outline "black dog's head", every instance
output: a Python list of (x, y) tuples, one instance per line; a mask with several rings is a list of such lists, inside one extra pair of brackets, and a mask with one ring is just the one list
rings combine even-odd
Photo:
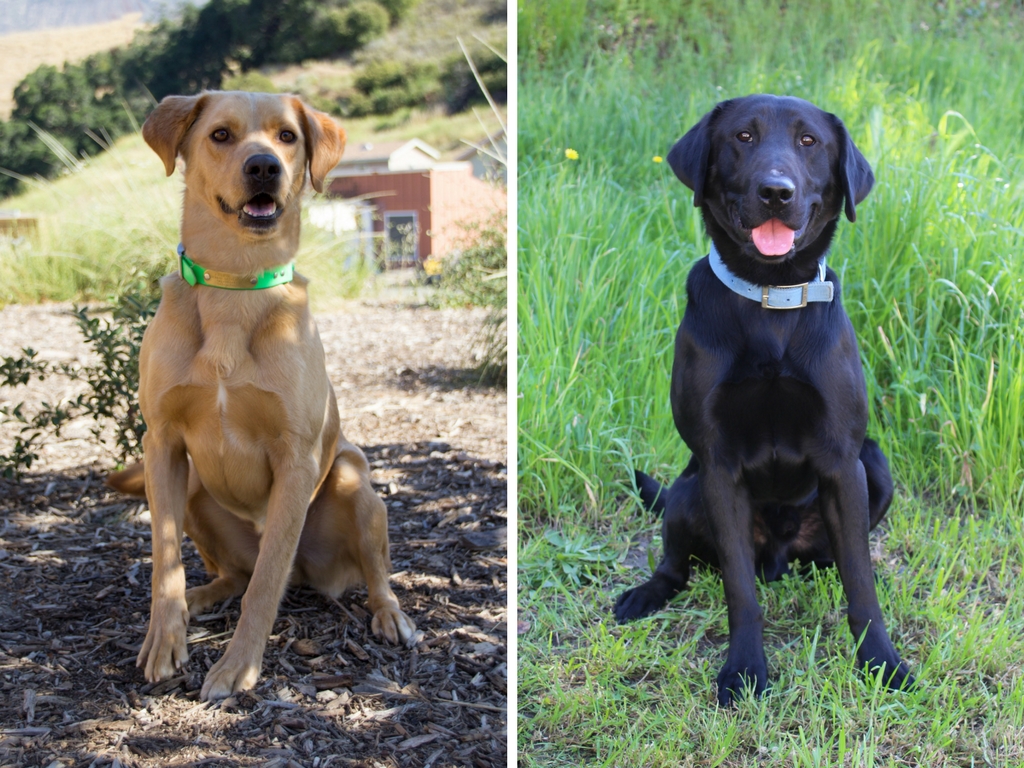
[(757, 283), (803, 282), (812, 273), (818, 258), (827, 250), (845, 202), (845, 215), (854, 222), (857, 205), (867, 196), (874, 182), (872, 171), (839, 118), (800, 98), (754, 95), (719, 103), (679, 140), (668, 154), (668, 162), (680, 180), (694, 191), (694, 204), (702, 209), (705, 225), (727, 265), (735, 274)]

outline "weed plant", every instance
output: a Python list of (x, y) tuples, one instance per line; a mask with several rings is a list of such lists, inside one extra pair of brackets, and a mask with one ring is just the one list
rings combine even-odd
[(0, 386), (17, 387), (29, 384), (32, 378), (59, 376), (87, 383), (87, 389), (71, 400), (53, 404), (45, 402), (32, 415), (25, 412), (24, 403), (0, 408), (0, 418), (22, 423), (9, 453), (0, 453), (0, 475), (16, 479), (39, 458), (36, 451), (49, 432), (59, 436), (62, 428), (71, 421), (82, 416), (92, 417), (95, 423), (93, 435), (98, 444), (104, 443), (106, 430), (112, 431), (117, 454), (121, 461), (141, 457), (143, 436), (146, 426), (138, 405), (139, 355), (143, 334), (158, 305), (159, 297), (151, 295), (123, 295), (108, 311), (91, 312), (88, 307), (75, 307), (73, 311), (77, 325), (84, 339), (98, 357), (98, 363), (89, 365), (38, 361), (36, 350), (24, 349), (21, 355), (0, 358)]
[[(518, 365), (519, 369), (520, 619), (528, 628), (519, 641), (520, 754), (524, 765), (1011, 765), (1024, 765), (1024, 613), (1020, 582), (1024, 542), (1024, 86), (1024, 17), (1018, 5), (818, 2), (527, 2), (520, 4)], [(634, 466), (672, 480), (688, 459), (671, 419), (668, 392), (674, 336), (685, 306), (685, 274), (709, 247), (692, 196), (659, 158), (718, 100), (757, 92), (797, 95), (841, 116), (876, 172), (876, 184), (854, 223), (841, 222), (828, 262), (840, 275), (843, 303), (857, 331), (871, 402), (870, 432), (888, 454), (899, 492), (883, 527), (871, 537), (879, 591), (890, 633), (921, 683), (914, 693), (893, 694), (855, 669), (841, 585), (834, 569), (757, 587), (766, 618), (766, 650), (775, 688), (763, 700), (742, 702), (737, 713), (716, 709), (713, 690), (728, 634), (722, 588), (714, 572), (698, 571), (687, 591), (655, 617), (619, 628), (609, 612), (616, 593), (645, 579), (660, 549), (657, 522), (639, 508), (630, 480)]]
[(445, 260), (441, 280), (439, 303), (468, 304), (487, 308), (489, 312), (474, 346), (482, 349), (482, 357), (477, 369), (483, 382), (506, 387), (508, 363), (507, 284), (507, 214), (495, 214), (489, 221), (466, 227), (464, 235), (466, 244), (457, 258)]

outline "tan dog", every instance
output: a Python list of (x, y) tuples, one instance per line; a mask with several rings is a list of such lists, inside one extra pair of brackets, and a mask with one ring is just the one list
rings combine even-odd
[[(145, 334), (140, 355), (140, 405), (147, 423), (143, 463), (108, 478), (111, 487), (147, 496), (151, 507), (153, 560), (151, 621), (137, 661), (150, 683), (173, 676), (186, 660), (187, 621), (220, 601), (243, 593), (240, 621), (223, 657), (209, 670), (201, 692), (202, 700), (213, 700), (253, 686), (286, 584), (304, 582), (333, 597), (359, 582), (367, 583), (373, 631), (395, 643), (409, 639), (415, 629), (390, 588), (386, 508), (372, 489), (365, 455), (341, 435), (336, 398), (326, 373), (323, 348), (308, 306), (305, 278), (284, 282), (299, 244), (300, 204), (307, 166), (316, 191), (344, 152), (344, 132), (326, 115), (310, 109), (293, 96), (210, 91), (194, 97), (166, 97), (146, 120), (142, 134), (172, 175), (179, 154), (186, 162), (182, 241), (187, 259), (180, 272), (161, 279), (162, 301)], [(193, 539), (213, 579), (209, 584), (186, 590), (180, 550), (183, 529)]]

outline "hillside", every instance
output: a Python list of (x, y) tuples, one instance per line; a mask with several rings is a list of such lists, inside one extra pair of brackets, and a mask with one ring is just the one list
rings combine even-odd
[[(91, 54), (128, 44), (136, 32), (144, 26), (143, 13), (133, 12), (113, 20), (87, 24), (83, 26), (38, 29), (0, 34), (0, 61), (4, 62), (0, 70), (0, 120), (8, 119), (14, 106), (12, 94), (15, 87), (24, 77), (41, 65), (46, 64), (60, 67), (67, 61), (78, 61)], [(7, 21), (6, 16), (0, 15), (0, 28)]]
[[(172, 12), (187, 2), (196, 5), (202, 5), (204, 0), (0, 0), (0, 36), (25, 31), (86, 26), (118, 21), (127, 15), (137, 14), (146, 21), (155, 21), (162, 14)], [(83, 35), (84, 30), (77, 30), (76, 36), (82, 38), (93, 36), (92, 32)]]

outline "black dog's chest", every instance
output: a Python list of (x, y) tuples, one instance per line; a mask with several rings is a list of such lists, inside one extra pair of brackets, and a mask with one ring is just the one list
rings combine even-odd
[(766, 375), (722, 383), (716, 389), (714, 395), (714, 413), (723, 441), (736, 447), (738, 455), (749, 457), (761, 453), (762, 446), (770, 446), (800, 453), (821, 422), (823, 401), (811, 385), (790, 377), (776, 375), (769, 369)]
[(807, 461), (808, 446), (820, 432), (823, 420), (824, 403), (816, 389), (806, 382), (783, 374), (787, 370), (782, 361), (762, 360), (746, 371), (748, 375), (722, 383), (714, 390), (713, 411), (719, 431), (718, 446), (726, 452), (734, 465), (739, 465), (752, 496), (767, 501), (789, 501), (803, 496), (813, 490), (816, 478)]

